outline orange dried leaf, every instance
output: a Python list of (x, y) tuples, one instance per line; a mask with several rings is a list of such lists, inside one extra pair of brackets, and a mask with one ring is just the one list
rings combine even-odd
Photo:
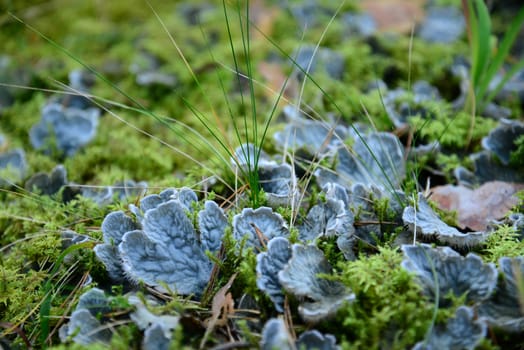
[(448, 185), (435, 187), (431, 189), (432, 194), (431, 199), (437, 204), (440, 209), (451, 211), (457, 211), (458, 215), (458, 226), (463, 229), (468, 228), (477, 231), (481, 231), (486, 230), (489, 221), (503, 218), (509, 211), (513, 207), (518, 203), (518, 199), (514, 194), (524, 188), (524, 184), (510, 183), (499, 181), (492, 181), (484, 184), (480, 187), (474, 190), (461, 186)]

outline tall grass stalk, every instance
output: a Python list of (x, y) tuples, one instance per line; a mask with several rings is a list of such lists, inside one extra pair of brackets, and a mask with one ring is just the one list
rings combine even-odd
[(495, 77), (501, 70), (509, 57), (511, 49), (524, 23), (524, 6), (522, 6), (508, 26), (499, 45), (495, 47), (492, 46), (494, 36), (492, 29), (490, 14), (486, 5), (483, 0), (462, 0), (463, 11), (467, 22), (468, 37), (470, 46), (470, 58), (471, 62), (470, 77), (470, 85), (469, 92), (465, 108), (474, 115), (477, 113), (481, 114), (489, 103), (493, 100), (507, 82), (519, 71), (524, 67), (524, 60), (517, 61), (509, 70), (504, 72), (499, 82), (494, 86), (492, 85)]
[[(232, 30), (232, 22), (226, 1), (222, 1), (222, 6), (230, 49), (234, 66), (233, 73), (239, 86), (241, 86), (241, 79), (246, 77), (249, 84), (249, 96), (245, 98), (244, 93), (240, 88), (241, 105), (245, 111), (248, 99), (249, 103), (249, 113), (243, 113), (240, 124), (232, 109), (221, 72), (217, 70), (217, 79), (223, 94), (229, 114), (229, 118), (234, 131), (236, 141), (241, 147), (242, 156), (247, 162), (245, 167), (240, 164), (231, 145), (228, 140), (223, 127), (219, 127), (221, 124), (220, 117), (214, 112), (217, 129), (213, 129), (205, 115), (199, 111), (197, 107), (182, 97), (183, 102), (209, 133), (217, 142), (222, 149), (236, 165), (234, 171), (236, 180), (239, 171), (249, 191), (250, 201), (253, 207), (259, 207), (262, 202), (258, 166), (262, 149), (272, 120), (277, 111), (277, 107), (287, 85), (288, 77), (277, 94), (269, 113), (264, 122), (260, 122), (256, 103), (254, 75), (251, 59), (250, 8), (250, 2), (236, 1), (234, 5), (241, 36), (242, 52), (246, 63), (243, 67), (239, 62), (237, 49), (235, 48)], [(211, 109), (212, 105), (203, 87), (176, 41), (154, 8), (148, 2), (149, 6), (164, 30), (183, 61), (193, 80), (202, 93)], [(212, 50), (207, 50), (213, 62), (217, 62)], [(247, 75), (241, 74), (241, 67), (246, 69)], [(248, 145), (253, 144), (256, 148), (252, 150)], [(201, 27), (201, 33), (205, 38), (205, 32)], [(263, 129), (259, 135), (259, 124)], [(240, 135), (242, 130), (244, 135)]]

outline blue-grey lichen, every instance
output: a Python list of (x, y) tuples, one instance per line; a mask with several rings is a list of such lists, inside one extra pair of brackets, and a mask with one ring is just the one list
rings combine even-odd
[(321, 236), (332, 236), (351, 235), (354, 233), (353, 222), (354, 218), (352, 212), (348, 210), (348, 197), (346, 192), (340, 185), (328, 183), (325, 187), (326, 191), (326, 196), (325, 201), (320, 201), (315, 205), (311, 207), (302, 224), (298, 227), (301, 240), (313, 240)]
[(135, 230), (128, 232), (122, 237), (122, 241), (119, 246), (119, 251), (122, 261), (122, 265), (127, 277), (133, 281), (140, 281), (164, 291), (166, 287), (182, 295), (201, 294), (208, 283), (212, 268), (212, 264), (206, 255), (197, 239), (196, 233), (191, 222), (185, 213), (184, 207), (177, 200), (171, 200), (145, 213), (142, 223), (142, 230)]
[(300, 298), (306, 298), (311, 301), (301, 303), (299, 307), (299, 313), (305, 321), (312, 322), (316, 322), (334, 314), (344, 303), (353, 301), (356, 296), (340, 282), (320, 276), (318, 274), (324, 274), (328, 275), (332, 273), (332, 269), (323, 252), (313, 245), (306, 245), (294, 244), (292, 248), (292, 257), (284, 269), (278, 273), (280, 283), (282, 284), (287, 292), (291, 293)]
[(142, 50), (137, 56), (131, 65), (130, 68), (131, 73), (135, 74), (137, 84), (142, 86), (151, 87), (158, 86), (160, 87), (171, 88), (175, 87), (177, 83), (176, 75), (161, 71), (162, 65), (159, 59), (151, 53)]
[(139, 207), (136, 207), (133, 203), (129, 207), (130, 211), (136, 216), (139, 221), (143, 221), (143, 214), (149, 210), (155, 208), (159, 205), (173, 199), (177, 192), (174, 188), (169, 188), (158, 194), (152, 194), (145, 197), (141, 199)]
[(392, 191), (379, 188), (373, 185), (367, 186), (360, 183), (356, 183), (350, 187), (348, 193), (349, 203), (349, 207), (359, 225), (355, 225), (354, 234), (360, 240), (374, 245), (383, 238), (385, 232), (388, 228), (383, 226), (383, 222), (387, 222), (398, 226), (402, 225), (401, 216), (404, 208), (405, 194), (399, 190)]
[(110, 311), (109, 300), (103, 291), (97, 288), (93, 288), (82, 295), (75, 310), (71, 315), (69, 322), (61, 327), (59, 331), (59, 335), (62, 342), (70, 340), (83, 345), (95, 343), (108, 343), (111, 338), (112, 332), (106, 327), (102, 327), (102, 321), (99, 316)]
[[(112, 304), (114, 298), (106, 295), (103, 291), (97, 288), (92, 288), (81, 296), (75, 310), (72, 314), (68, 323), (62, 326), (59, 330), (59, 335), (62, 342), (72, 341), (79, 344), (86, 345), (97, 343), (102, 343), (108, 345), (113, 334), (109, 325), (111, 321), (109, 314), (113, 311)], [(142, 331), (144, 331), (143, 348), (147, 350), (168, 349), (172, 336), (172, 332), (178, 325), (180, 317), (175, 315), (157, 315), (148, 310), (142, 299), (135, 295), (131, 295), (126, 298), (128, 303), (135, 308), (129, 315), (130, 319)]]
[[(170, 188), (159, 195), (152, 195), (142, 199), (140, 209), (133, 206), (133, 212), (137, 217), (137, 222), (121, 211), (110, 213), (104, 220), (102, 227), (105, 242), (95, 247), (95, 252), (100, 260), (104, 263), (110, 277), (118, 281), (129, 280), (133, 282), (141, 281), (160, 290), (164, 291), (166, 287), (183, 295), (200, 295), (207, 284), (213, 265), (204, 251), (217, 249), (221, 237), (218, 237), (225, 227), (224, 217), (215, 215), (217, 210), (208, 204), (202, 212), (198, 214), (203, 228), (200, 232), (201, 242), (192, 222), (187, 215), (188, 207), (196, 197), (185, 189), (178, 191)], [(218, 222), (212, 223), (215, 218)]]
[(33, 71), (34, 66), (21, 64), (17, 57), (19, 56), (12, 56), (5, 54), (9, 50), (3, 50), (2, 54), (0, 54), (0, 80), (3, 84), (0, 87), (0, 115), (9, 107), (15, 103), (16, 99), (20, 97), (24, 92), (25, 89), (18, 88), (24, 86), (30, 86), (31, 80), (34, 76)]
[(403, 268), (415, 274), (426, 295), (433, 299), (438, 299), (440, 305), (449, 305), (449, 293), (456, 297), (466, 294), (466, 301), (473, 303), (478, 303), (489, 298), (496, 286), (498, 274), (495, 266), (491, 263), (485, 264), (477, 254), (469, 253), (465, 258), (449, 247), (441, 247), (433, 248), (426, 244), (419, 245), (403, 245), (402, 247), (405, 257), (401, 264)]
[(323, 334), (316, 330), (309, 330), (301, 334), (295, 342), (286, 327), (285, 322), (279, 318), (272, 318), (265, 323), (262, 333), (262, 337), (260, 345), (261, 349), (266, 350), (272, 350), (276, 349), (283, 350), (293, 350), (297, 349), (304, 350), (336, 350), (340, 348), (336, 344), (336, 340), (334, 336), (329, 334)]
[(244, 208), (241, 213), (234, 216), (233, 219), (233, 235), (237, 242), (241, 242), (245, 238), (247, 247), (255, 247), (260, 249), (268, 241), (275, 237), (287, 237), (289, 234), (288, 228), (280, 214), (274, 212), (271, 208), (265, 207), (261, 207), (256, 209), (248, 208)]
[(374, 18), (368, 13), (353, 13), (349, 12), (341, 15), (341, 20), (344, 25), (344, 33), (351, 35), (358, 35), (364, 37), (368, 37), (374, 34), (377, 30), (378, 26)]
[(300, 48), (296, 54), (294, 55), (297, 66), (301, 68), (299, 72), (297, 67), (299, 79), (303, 79), (305, 75), (303, 72), (304, 71), (311, 75), (316, 72), (321, 71), (328, 74), (332, 79), (342, 79), (343, 73), (344, 73), (345, 63), (344, 57), (339, 53), (331, 49), (311, 45), (307, 45)]
[(367, 224), (357, 226), (355, 229), (355, 235), (364, 241), (370, 243), (375, 244), (377, 239), (381, 239), (381, 229), (378, 216), (374, 209), (373, 202), (382, 197), (380, 190), (374, 186), (368, 187), (360, 183), (357, 183), (350, 187), (349, 196), (349, 207), (357, 218), (359, 222), (363, 222)]
[(282, 109), (287, 121), (285, 129), (283, 131), (275, 133), (274, 139), (278, 147), (285, 150), (289, 149), (293, 151), (303, 150), (310, 156), (320, 156), (334, 152), (338, 148), (342, 146), (345, 139), (349, 136), (349, 132), (347, 128), (341, 125), (335, 125), (334, 123), (311, 119), (306, 119), (306, 117), (300, 114), (298, 109), (288, 104)]
[(296, 177), (294, 173), (294, 169), (288, 164), (284, 163), (278, 163), (270, 158), (270, 156), (253, 144), (241, 144), (235, 151), (230, 160), (233, 166), (243, 174), (257, 170), (260, 185), (266, 195), (267, 205), (273, 208), (296, 205), (299, 196)]
[(240, 168), (241, 171), (246, 171), (253, 170), (257, 167), (273, 166), (278, 164), (270, 158), (268, 154), (253, 144), (249, 143), (250, 144), (243, 144), (236, 148), (231, 158), (231, 162), (234, 167)]
[(510, 162), (511, 158), (511, 153), (517, 149), (517, 147), (515, 143), (518, 138), (524, 135), (524, 123), (518, 121), (505, 119), (501, 119), (499, 124), (495, 129), (491, 130), (487, 137), (482, 138), (482, 144), (483, 148), (495, 154), (502, 164), (507, 166)]
[(336, 344), (336, 339), (333, 335), (329, 334), (323, 334), (316, 330), (310, 330), (301, 334), (298, 338), (296, 342), (296, 349), (313, 350), (336, 350), (340, 348)]
[[(518, 71), (506, 82), (497, 96), (497, 99), (503, 100), (508, 100), (517, 95), (522, 106), (524, 99), (524, 68), (522, 68)], [(496, 77), (502, 79), (503, 75), (500, 75)]]
[(491, 181), (500, 181), (509, 182), (524, 183), (524, 172), (520, 169), (504, 165), (498, 160), (494, 154), (489, 151), (485, 150), (480, 152), (474, 153), (469, 155), (470, 160), (472, 161), (474, 170), (471, 171), (461, 166), (454, 170), (454, 175), (456, 178), (458, 183), (467, 187), (473, 187)]
[(460, 11), (455, 7), (448, 6), (450, 7), (431, 7), (427, 10), (427, 14), (425, 18), (417, 32), (418, 36), (430, 42), (447, 43), (451, 43), (457, 40), (464, 32), (466, 25), (464, 17), (461, 11)]
[[(471, 85), (471, 77), (469, 76), (470, 68), (464, 59), (456, 59), (451, 68), (452, 74), (458, 79), (460, 79), (460, 96), (453, 101), (453, 107), (456, 109), (464, 109), (468, 98)], [(509, 118), (511, 115), (511, 110), (506, 107), (500, 106), (490, 101), (482, 110), (482, 115), (488, 117), (495, 119)]]
[(516, 258), (512, 258), (504, 257), (499, 260), (499, 268), (503, 277), (498, 284), (494, 294), (479, 306), (479, 314), (487, 319), (490, 326), (502, 329), (509, 332), (522, 332), (524, 329), (524, 313), (522, 301), (522, 284), (524, 280), (524, 257), (521, 256)]
[(511, 213), (501, 222), (498, 223), (501, 224), (506, 224), (512, 227), (517, 234), (520, 240), (524, 240), (524, 214), (520, 213)]
[(139, 197), (146, 193), (147, 187), (147, 183), (144, 181), (136, 182), (133, 180), (128, 180), (117, 182), (111, 186), (89, 186), (87, 185), (83, 186), (70, 183), (69, 186), (72, 190), (78, 189), (79, 193), (85, 198), (89, 198), (100, 206), (108, 205), (114, 202), (114, 200), (118, 200), (122, 201), (128, 198)]
[(10, 151), (0, 154), (0, 188), (8, 187), (20, 182), (25, 176), (27, 169), (27, 165), (25, 157), (25, 152), (21, 149), (15, 149)]
[(389, 118), (397, 128), (407, 127), (410, 117), (417, 116), (426, 117), (429, 113), (428, 109), (424, 106), (424, 102), (431, 101), (440, 100), (440, 94), (437, 88), (434, 87), (425, 81), (417, 81), (412, 85), (411, 93), (402, 88), (399, 88), (385, 92), (383, 100), (384, 102), (384, 107)]
[(57, 96), (51, 98), (50, 103), (56, 103), (68, 108), (73, 108), (82, 110), (86, 110), (90, 108), (94, 108), (96, 104), (86, 96), (91, 88), (94, 84), (96, 76), (87, 70), (75, 69), (68, 74), (69, 82), (69, 89), (70, 93)]
[(67, 172), (64, 166), (58, 164), (49, 174), (41, 172), (34, 175), (25, 182), (25, 188), (30, 191), (34, 191), (35, 190), (41, 194), (50, 195), (57, 193), (60, 189), (68, 183), (67, 178)]
[(257, 274), (257, 284), (258, 288), (266, 293), (273, 302), (277, 311), (282, 313), (283, 311), (285, 297), (282, 286), (278, 278), (278, 274), (285, 266), (291, 257), (291, 246), (288, 240), (282, 237), (275, 237), (268, 242), (267, 248), (268, 248), (267, 252), (262, 252), (257, 255), (257, 264), (256, 268)]
[(435, 237), (441, 242), (457, 247), (469, 247), (476, 246), (484, 242), (490, 234), (484, 231), (463, 233), (443, 222), (432, 209), (423, 195), (419, 193), (418, 197), (417, 206), (409, 206), (405, 208), (402, 217), (405, 225), (407, 225), (410, 231), (416, 234), (420, 234), (426, 238), (430, 238)]
[(200, 211), (198, 214), (200, 238), (203, 249), (207, 250), (213, 253), (218, 252), (222, 243), (222, 238), (224, 235), (225, 230), (228, 225), (228, 221), (222, 209), (213, 201), (206, 201), (204, 210)]
[(279, 318), (272, 318), (266, 322), (262, 331), (262, 337), (260, 347), (263, 350), (272, 350), (276, 349), (287, 350), (291, 350), (295, 349), (293, 340), (287, 329), (285, 324), (283, 320)]
[(42, 119), (32, 127), (29, 133), (31, 144), (35, 149), (42, 150), (47, 153), (51, 153), (54, 144), (58, 152), (66, 156), (72, 156), (82, 147), (89, 143), (95, 137), (100, 111), (98, 108), (89, 108), (84, 110), (72, 107), (66, 107), (56, 102), (53, 102), (46, 105), (42, 111)]
[(449, 319), (447, 323), (442, 325), (437, 325), (433, 327), (425, 340), (420, 342), (415, 345), (414, 350), (458, 349), (473, 350), (485, 336), (487, 328), (485, 320), (476, 318), (473, 309), (465, 306), (460, 306), (456, 312), (455, 317)]
[(116, 211), (107, 215), (102, 223), (101, 230), (102, 230), (104, 243), (98, 245), (94, 247), (95, 254), (97, 255), (98, 259), (102, 261), (106, 268), (108, 274), (111, 279), (116, 282), (122, 282), (125, 280), (124, 276), (124, 272), (121, 259), (118, 250), (118, 245), (122, 242), (122, 238), (126, 232), (128, 232), (139, 229), (140, 226), (122, 211)]
[(356, 183), (360, 183), (369, 186), (373, 185), (378, 188), (390, 191), (394, 189), (398, 189), (405, 175), (405, 169), (404, 150), (397, 137), (391, 133), (381, 132), (372, 132), (372, 133), (355, 138), (354, 143), (351, 148), (345, 147), (339, 149), (337, 153), (338, 161), (335, 171), (324, 169), (318, 169), (315, 173), (318, 182), (322, 186), (330, 182), (337, 183), (347, 188)]
[(297, 180), (292, 167), (288, 164), (281, 164), (272, 166), (268, 165), (259, 168), (259, 182), (266, 195), (267, 204), (273, 208), (277, 208), (287, 206), (296, 206), (300, 195), (298, 191)]
[(135, 323), (140, 330), (144, 331), (144, 337), (142, 343), (142, 348), (145, 350), (168, 350), (172, 337), (173, 330), (178, 327), (180, 318), (179, 316), (169, 315), (157, 315), (148, 310), (148, 309), (140, 299), (134, 295), (133, 295), (128, 298), (129, 303), (135, 307), (135, 310), (130, 315), (131, 320)]

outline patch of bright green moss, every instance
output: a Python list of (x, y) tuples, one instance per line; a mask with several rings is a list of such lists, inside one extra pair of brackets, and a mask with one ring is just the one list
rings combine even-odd
[[(429, 109), (434, 118), (429, 120), (420, 116), (415, 116), (410, 119), (410, 123), (421, 137), (429, 142), (434, 141), (438, 141), (442, 146), (455, 149), (461, 149), (468, 146), (468, 140), (472, 123), (472, 119), (471, 115), (465, 112), (452, 112), (446, 106), (442, 104), (424, 103), (424, 107)], [(474, 120), (474, 126), (471, 132), (471, 142), (477, 145), (481, 138), (487, 135), (496, 125), (496, 121), (478, 116)]]
[(378, 254), (367, 257), (362, 257), (358, 260), (350, 262), (341, 262), (337, 266), (341, 274), (341, 281), (350, 288), (356, 294), (356, 300), (344, 308), (337, 317), (341, 322), (340, 327), (337, 331), (342, 334), (342, 348), (347, 349), (405, 349), (423, 339), (431, 321), (433, 305), (424, 298), (419, 286), (408, 272), (399, 266), (404, 256), (396, 249), (380, 247)]
[(524, 242), (519, 235), (511, 226), (503, 225), (498, 227), (495, 231), (491, 233), (486, 242), (485, 246), (482, 250), (483, 258), (485, 261), (498, 263), (498, 260), (502, 257), (513, 257), (524, 256)]

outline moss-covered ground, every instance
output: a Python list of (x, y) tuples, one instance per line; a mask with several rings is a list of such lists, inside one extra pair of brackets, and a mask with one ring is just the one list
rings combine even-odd
[[(15, 103), (0, 110), (0, 132), (7, 140), (0, 151), (20, 147), (25, 150), (28, 167), (24, 181), (37, 172), (49, 172), (58, 164), (65, 165), (69, 182), (90, 186), (106, 186), (125, 180), (148, 181), (148, 193), (156, 193), (168, 187), (192, 187), (203, 199), (212, 196), (230, 210), (229, 219), (249, 202), (240, 192), (249, 192), (246, 181), (233, 172), (228, 156), (241, 141), (262, 142), (262, 133), (277, 99), (281, 98), (261, 148), (274, 154), (273, 133), (284, 128), (280, 114), (285, 98), (294, 104), (299, 93), (303, 107), (319, 118), (332, 114), (344, 124), (363, 123), (375, 129), (398, 133), (405, 144), (412, 141), (422, 144), (439, 140), (443, 151), (408, 160), (408, 176), (402, 186), (410, 194), (425, 186), (428, 173), (437, 174), (435, 184), (452, 183), (455, 166), (473, 167), (466, 155), (481, 149), (481, 139), (497, 125), (495, 120), (478, 116), (471, 132), (471, 114), (454, 111), (449, 103), (433, 101), (423, 106), (435, 116), (429, 123), (421, 115), (410, 119), (410, 131), (396, 129), (387, 116), (380, 92), (366, 92), (370, 83), (383, 78), (389, 86), (409, 89), (413, 81), (423, 79), (438, 87), (448, 101), (458, 97), (459, 82), (450, 77), (449, 68), (455, 57), (469, 55), (466, 37), (451, 44), (430, 44), (408, 33), (378, 34), (371, 39), (347, 34), (339, 18), (319, 13), (316, 25), (303, 29), (274, 1), (251, 1), (261, 15), (248, 28), (252, 39), (246, 52), (244, 10), (234, 1), (224, 1), (229, 16), (226, 20), (222, 3), (206, 2), (197, 25), (183, 9), (205, 3), (198, 1), (107, 1), (25, 0), (3, 2), (0, 6), (0, 54), (10, 58), (6, 74), (0, 69), (0, 83), (8, 84)], [(70, 231), (91, 237), (94, 242), (102, 241), (101, 224), (106, 214), (137, 202), (140, 198), (129, 198), (103, 206), (81, 196), (64, 203), (61, 192), (47, 197), (26, 190), (21, 182), (0, 190), (0, 346), (66, 349), (139, 349), (142, 333), (131, 321), (114, 327), (111, 345), (60, 344), (57, 329), (67, 321), (89, 279), (119, 296), (123, 287), (110, 286), (103, 265), (96, 259), (90, 242), (65, 253), (61, 232)], [(434, 304), (423, 295), (411, 275), (400, 267), (402, 252), (392, 242), (402, 227), (395, 227), (375, 246), (364, 246), (356, 261), (344, 262), (334, 243), (328, 240), (319, 244), (342, 282), (354, 291), (359, 302), (347, 305), (333, 319), (316, 325), (316, 329), (335, 335), (344, 349), (405, 349), (422, 339), (433, 322), (451, 316), (455, 309), (441, 309), (434, 320)], [(92, 70), (99, 74), (90, 92), (102, 112), (95, 138), (72, 157), (32, 149), (28, 132), (40, 118), (42, 107), (50, 97), (65, 91), (69, 72), (75, 69)], [(261, 334), (250, 330), (250, 324), (276, 315), (269, 299), (256, 287), (256, 255), (248, 251), (219, 262), (221, 272), (200, 304), (175, 295), (168, 295), (160, 312), (184, 314), (183, 323), (174, 331), (172, 349), (197, 348), (205, 330), (202, 321), (209, 317), (212, 297), (234, 272), (239, 273), (231, 290), (237, 300), (245, 294), (253, 298), (261, 309), (239, 314), (234, 326), (243, 330), (245, 347), (257, 347)], [(279, 96), (279, 85), (269, 81), (268, 74), (284, 80), (297, 69), (290, 59), (298, 47), (305, 43), (336, 49), (345, 59), (344, 73), (338, 81), (322, 71), (314, 75), (316, 83), (296, 84), (292, 91)], [(524, 246), (512, 229), (501, 228), (476, 252), (491, 263), (503, 256), (523, 256)], [(148, 66), (148, 56), (159, 61), (159, 72), (176, 76), (175, 86), (139, 86), (130, 66)], [(112, 307), (115, 326), (133, 308), (118, 297)], [(225, 327), (217, 327), (207, 344), (211, 347), (229, 339)], [(479, 346), (483, 349), (503, 348), (506, 340), (491, 336)], [(517, 118), (522, 118), (522, 107), (514, 100), (503, 102)], [(299, 332), (310, 327), (295, 314), (289, 316)], [(522, 137), (512, 161), (517, 167), (522, 165)], [(358, 1), (346, 1), (340, 12), (358, 9)], [(224, 242), (225, 251), (236, 249), (229, 235)], [(314, 199), (319, 189), (313, 183), (307, 193)], [(279, 211), (287, 219), (294, 215), (287, 207)], [(260, 130), (255, 141), (251, 135), (256, 123)], [(49, 320), (48, 330), (43, 329), (42, 316)], [(296, 309), (298, 300), (290, 299), (290, 309)], [(335, 11), (339, 4), (335, 1), (326, 6)], [(243, 76), (234, 74), (236, 60)], [(236, 207), (231, 204), (233, 198), (241, 198)], [(251, 95), (249, 80), (256, 86)], [(146, 286), (138, 286), (142, 293), (147, 293)], [(448, 1), (458, 7), (460, 1)]]

